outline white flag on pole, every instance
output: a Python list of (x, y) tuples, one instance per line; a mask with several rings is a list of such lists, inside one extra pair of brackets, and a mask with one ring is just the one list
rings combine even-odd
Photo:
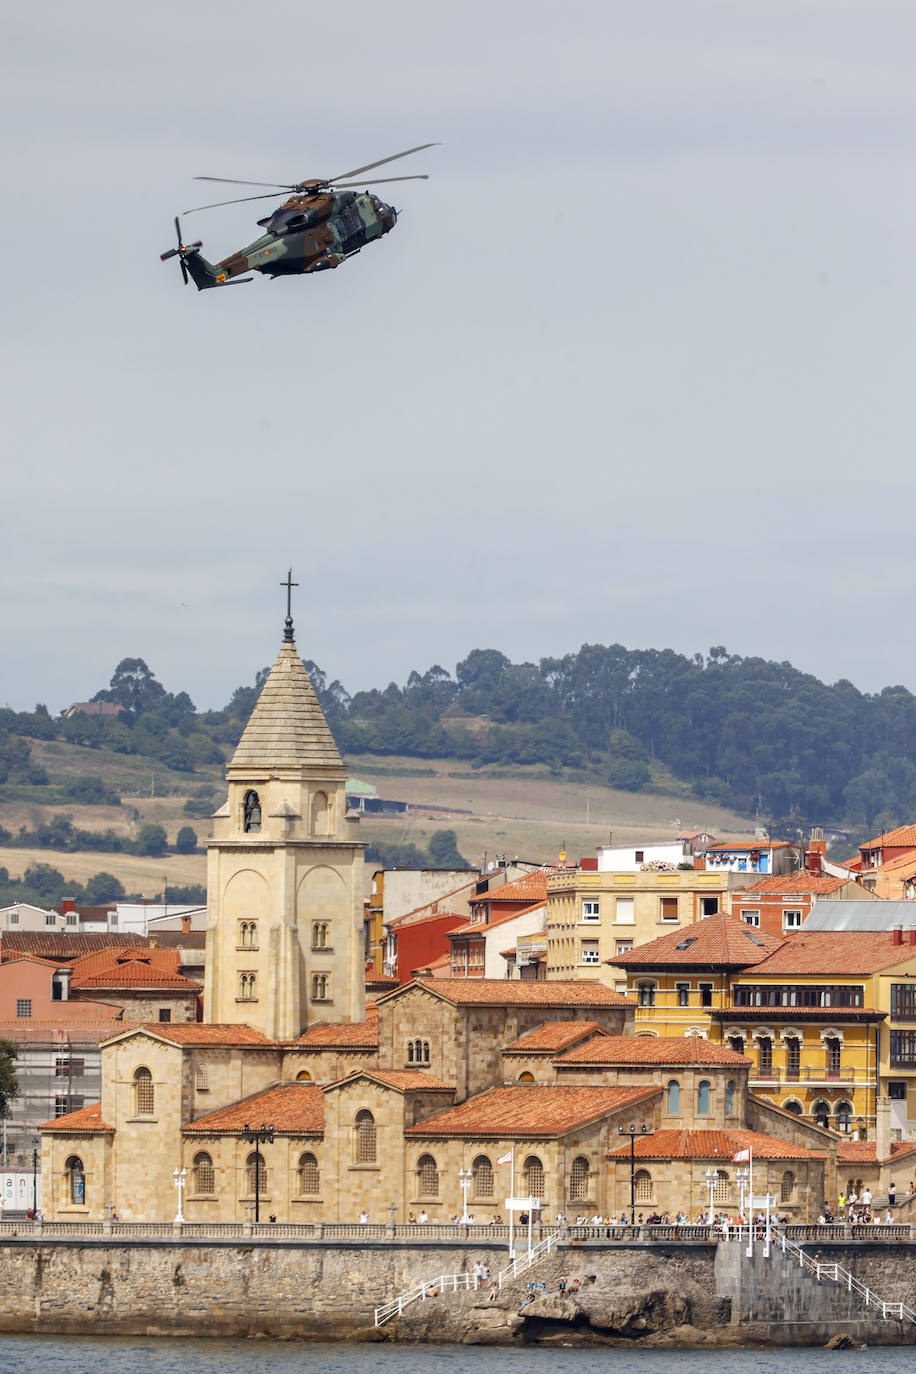
[(737, 1152), (731, 1156), (731, 1161), (737, 1163), (750, 1162), (751, 1156), (751, 1152), (750, 1148), (746, 1148)]
[(513, 1159), (514, 1150), (510, 1150), (505, 1154), (497, 1158), (496, 1163), (499, 1165), (510, 1163)]

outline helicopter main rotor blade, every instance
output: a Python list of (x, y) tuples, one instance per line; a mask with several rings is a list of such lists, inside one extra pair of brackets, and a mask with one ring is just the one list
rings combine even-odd
[(259, 181), (253, 181), (207, 176), (197, 176), (192, 179), (239, 185), (253, 185), (265, 187), (274, 187), (278, 189), (286, 189), (293, 190), (296, 186), (276, 183), (263, 183)]
[(428, 174), (417, 174), (419, 175), (397, 177), (377, 178), (366, 181), (346, 182), (337, 182), (333, 183), (334, 187), (339, 187), (344, 189), (356, 186), (363, 186), (420, 179), (429, 179)]
[(362, 173), (430, 147), (439, 145), (435, 143), (427, 143), (398, 153), (327, 179), (327, 183), (332, 184), (345, 179), (358, 176)]
[(279, 191), (234, 199), (221, 202), (217, 202), (183, 211), (184, 214), (194, 213), (199, 211), (231, 204), (269, 198), (275, 198), (287, 193), (285, 189), (283, 191)]

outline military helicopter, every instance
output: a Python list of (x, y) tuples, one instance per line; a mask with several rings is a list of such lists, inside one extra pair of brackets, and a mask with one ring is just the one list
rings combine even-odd
[[(350, 188), (365, 185), (348, 179), (435, 145), (429, 142), (330, 178), (311, 179), (288, 185), (254, 182), (217, 177), (198, 177), (193, 179), (239, 185), (276, 186), (271, 192), (214, 203), (181, 212), (186, 214), (230, 204), (273, 197), (291, 191), (292, 195), (268, 217), (257, 222), (265, 230), (261, 237), (214, 265), (200, 255), (201, 241), (183, 244), (179, 217), (174, 219), (178, 245), (161, 254), (161, 261), (178, 256), (185, 285), (191, 277), (199, 290), (252, 281), (254, 277), (241, 275), (255, 270), (272, 278), (334, 269), (369, 243), (392, 230), (397, 221), (397, 211), (367, 191), (357, 192)], [(420, 175), (376, 178), (368, 184), (429, 178), (425, 173)]]

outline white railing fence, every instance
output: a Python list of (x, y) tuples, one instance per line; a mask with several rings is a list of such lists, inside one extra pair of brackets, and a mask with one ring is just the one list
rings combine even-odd
[[(470, 1273), (441, 1275), (434, 1279), (419, 1283), (389, 1302), (374, 1309), (374, 1325), (378, 1327), (392, 1318), (401, 1314), (406, 1307), (417, 1300), (436, 1297), (443, 1293), (470, 1289), (480, 1286), (474, 1275)], [(530, 1250), (516, 1255), (510, 1264), (497, 1273), (495, 1281), (499, 1289), (512, 1278), (525, 1272), (541, 1259), (548, 1255), (556, 1243), (556, 1236), (551, 1234)]]
[(870, 1312), (880, 1313), (883, 1319), (896, 1318), (916, 1323), (916, 1310), (902, 1302), (888, 1302), (880, 1298), (843, 1266), (835, 1262), (826, 1263), (809, 1255), (798, 1245), (783, 1234), (777, 1235), (775, 1244), (784, 1254), (798, 1259), (800, 1267), (813, 1274), (817, 1280), (827, 1279), (842, 1285), (851, 1293), (855, 1293), (864, 1300), (864, 1306)]
[(552, 1234), (544, 1238), (539, 1244), (528, 1251), (516, 1255), (512, 1262), (498, 1273), (497, 1280), (500, 1289), (509, 1280), (526, 1271), (541, 1259), (547, 1256), (556, 1243), (556, 1236)]

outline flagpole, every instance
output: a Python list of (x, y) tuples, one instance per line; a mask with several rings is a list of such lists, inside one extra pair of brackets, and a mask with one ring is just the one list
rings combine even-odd
[(509, 1207), (509, 1239), (508, 1244), (510, 1260), (514, 1259), (515, 1255), (514, 1246), (514, 1202), (515, 1198), (514, 1179), (514, 1146), (513, 1146), (510, 1159), (510, 1200), (513, 1205)]
[(750, 1198), (748, 1220), (748, 1245), (746, 1254), (748, 1258), (752, 1258), (753, 1254), (753, 1156), (753, 1147), (749, 1146), (749, 1182)]

